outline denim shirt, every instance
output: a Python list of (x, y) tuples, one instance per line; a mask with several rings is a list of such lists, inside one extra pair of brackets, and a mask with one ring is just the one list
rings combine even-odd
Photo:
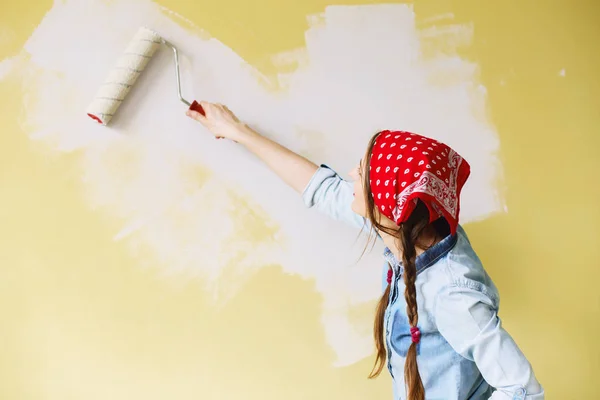
[[(417, 275), (416, 284), (418, 311), (418, 326), (421, 332), (421, 339), (417, 347), (418, 366), (428, 400), (526, 400), (544, 400), (544, 391), (535, 376), (532, 367), (508, 332), (503, 329), (498, 315), (499, 303), (498, 291), (475, 253), (463, 228), (459, 226), (456, 234), (445, 238), (418, 256), (416, 260)], [(404, 376), (405, 357), (411, 342), (410, 327), (407, 319), (402, 265), (387, 247), (383, 256), (385, 261), (381, 278), (383, 287), (387, 287), (387, 271), (391, 265), (393, 272), (389, 298), (384, 320), (384, 330), (388, 356), (387, 367), (392, 377), (394, 400), (406, 399)], [(325, 165), (321, 165), (303, 192), (303, 199), (307, 207), (313, 207), (337, 220), (344, 221), (358, 228), (368, 225), (368, 221), (351, 210), (353, 195), (352, 184), (344, 180), (334, 171)]]

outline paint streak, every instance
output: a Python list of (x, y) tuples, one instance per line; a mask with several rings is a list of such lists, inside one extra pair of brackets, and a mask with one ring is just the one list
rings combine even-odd
[(455, 50), (470, 43), (470, 27), (452, 24), (452, 15), (430, 20), (422, 31), (416, 26), (414, 13), (408, 5), (388, 5), (328, 7), (323, 14), (310, 16), (305, 47), (272, 57), (281, 72), (270, 85), (280, 88), (275, 93), (264, 86), (266, 78), (227, 47), (183, 18), (148, 1), (120, 0), (112, 1), (57, 1), (25, 45), (19, 72), (26, 98), (23, 126), (32, 139), (48, 141), (56, 152), (78, 151), (82, 154), (81, 173), (89, 205), (121, 219), (124, 227), (115, 234), (115, 240), (126, 242), (141, 263), (158, 260), (167, 273), (186, 273), (201, 277), (218, 305), (232, 297), (250, 275), (265, 265), (278, 264), (288, 273), (312, 280), (323, 297), (322, 319), (327, 340), (337, 354), (336, 365), (348, 365), (372, 353), (371, 314), (363, 311), (380, 294), (380, 246), (356, 263), (365, 241), (356, 241), (357, 232), (305, 209), (298, 196), (238, 145), (213, 140), (200, 126), (184, 116), (185, 108), (177, 99), (171, 54), (166, 48), (157, 53), (107, 128), (95, 125), (84, 113), (99, 84), (140, 25), (154, 29), (180, 48), (184, 97), (223, 102), (256, 129), (318, 162), (325, 162), (344, 173), (361, 157), (369, 137), (380, 128), (412, 130), (442, 140), (456, 148), (470, 163), (474, 172), (464, 191), (462, 223), (473, 221), (503, 210), (504, 205), (495, 187), (500, 174), (497, 137), (485, 114), (485, 90), (477, 82), (477, 65), (459, 58)]

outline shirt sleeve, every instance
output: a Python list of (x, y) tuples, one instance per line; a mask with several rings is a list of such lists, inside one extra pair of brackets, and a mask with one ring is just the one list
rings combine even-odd
[(438, 296), (434, 313), (438, 329), (455, 351), (464, 357), (475, 362), (486, 382), (496, 389), (489, 400), (544, 400), (544, 391), (534, 374), (532, 367), (513, 339), (506, 330), (502, 328), (500, 319), (497, 314), (497, 303), (484, 293), (468, 285), (452, 284), (441, 292)]
[(356, 213), (350, 208), (353, 201), (353, 188), (351, 183), (342, 179), (338, 174), (326, 165), (321, 165), (315, 173), (302, 193), (302, 197), (306, 206), (310, 208), (312, 207), (336, 220), (344, 222), (358, 228), (366, 227), (365, 225), (366, 219)]

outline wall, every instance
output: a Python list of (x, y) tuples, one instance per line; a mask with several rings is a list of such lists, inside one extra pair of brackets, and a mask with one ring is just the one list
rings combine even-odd
[[(10, 399), (147, 398), (390, 398), (389, 377), (366, 381), (372, 361), (370, 331), (373, 303), (379, 288), (379, 248), (356, 263), (362, 241), (354, 246), (356, 233), (303, 209), (296, 196), (234, 144), (217, 144), (186, 118), (173, 93), (171, 65), (167, 53), (156, 56), (110, 128), (92, 126), (81, 112), (135, 28), (147, 23), (182, 47), (184, 89), (188, 94), (224, 102), (258, 128), (318, 162), (327, 162), (344, 173), (359, 157), (369, 135), (380, 127), (411, 129), (443, 139), (459, 149), (474, 167), (473, 179), (465, 193), (463, 223), (502, 294), (502, 319), (532, 362), (549, 398), (597, 398), (591, 379), (599, 369), (595, 337), (600, 303), (595, 289), (600, 190), (595, 183), (599, 161), (592, 150), (600, 141), (591, 129), (598, 124), (598, 56), (593, 47), (600, 34), (593, 21), (598, 6), (554, 1), (544, 9), (508, 1), (483, 10), (472, 1), (423, 1), (411, 8), (403, 4), (329, 7), (333, 2), (228, 1), (192, 3), (172, 0), (155, 3), (136, 1), (3, 4), (0, 21), (0, 121), (2, 125), (0, 168), (1, 317), (4, 322), (0, 349), (1, 397)], [(338, 239), (325, 249), (318, 243), (332, 236)]]

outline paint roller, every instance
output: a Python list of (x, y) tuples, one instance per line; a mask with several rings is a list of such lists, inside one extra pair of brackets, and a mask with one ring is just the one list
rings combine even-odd
[(89, 117), (101, 124), (106, 126), (115, 114), (136, 81), (146, 67), (152, 57), (161, 45), (165, 45), (173, 50), (176, 76), (178, 99), (191, 109), (204, 115), (204, 111), (199, 103), (195, 101), (191, 103), (184, 99), (181, 94), (181, 89), (178, 54), (177, 48), (152, 30), (145, 27), (141, 27), (122, 54), (104, 82), (98, 90), (93, 100), (86, 110)]

